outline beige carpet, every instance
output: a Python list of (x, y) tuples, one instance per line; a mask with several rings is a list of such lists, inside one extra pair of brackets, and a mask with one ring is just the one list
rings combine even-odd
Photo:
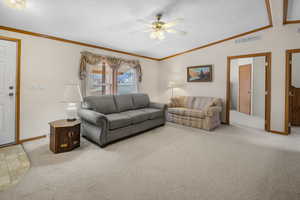
[[(12, 146), (0, 148), (0, 191), (2, 191), (17, 184), (28, 170), (30, 166), (30, 163), (26, 154), (23, 149), (21, 145), (16, 145)], [(1, 198), (1, 194), (0, 192), (0, 196)]]
[(258, 131), (244, 128), (223, 126), (213, 132), (209, 132), (177, 125), (169, 124), (167, 126), (152, 130), (146, 133), (114, 144), (102, 149), (84, 140), (81, 147), (69, 153), (53, 154), (48, 149), (48, 139), (26, 143), (24, 148), (30, 157), (32, 167), (21, 182), (14, 187), (0, 193), (1, 200), (113, 200), (228, 200), (300, 200), (300, 135), (294, 134), (290, 136), (273, 135)]

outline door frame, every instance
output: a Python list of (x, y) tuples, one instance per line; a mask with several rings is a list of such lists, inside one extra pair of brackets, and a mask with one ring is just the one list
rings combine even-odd
[(228, 56), (227, 59), (227, 77), (226, 98), (226, 121), (225, 123), (229, 125), (230, 123), (230, 115), (231, 95), (230, 77), (231, 67), (231, 60), (236, 59), (242, 58), (257, 57), (262, 57), (262, 56), (266, 57), (266, 63), (265, 84), (265, 92), (266, 90), (265, 99), (265, 131), (270, 132), (270, 124), (271, 104), (271, 65), (272, 53), (270, 52), (265, 52), (263, 53), (247, 54), (243, 55), (233, 56)]
[(290, 100), (289, 95), (291, 79), (292, 65), (291, 60), (293, 52), (294, 53), (300, 53), (300, 49), (288, 49), (290, 50), (286, 50), (286, 67), (285, 65), (286, 71), (285, 69), (286, 73), (285, 90), (285, 132), (286, 134), (290, 134), (291, 133), (290, 118), (289, 114), (290, 115), (289, 111), (290, 107)]
[[(16, 52), (17, 50), (16, 59), (16, 81), (15, 100), (15, 142), (12, 144), (8, 144), (10, 145), (19, 144), (21, 143), (20, 138), (20, 88), (21, 64), (21, 40), (19, 39), (2, 36), (0, 36), (0, 40), (4, 40), (14, 42), (18, 45), (17, 46)], [(7, 145), (2, 145), (0, 147), (5, 146), (9, 146)]]

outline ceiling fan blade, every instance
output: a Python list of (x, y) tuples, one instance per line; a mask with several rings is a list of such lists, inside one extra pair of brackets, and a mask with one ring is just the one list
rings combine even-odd
[(137, 22), (138, 22), (145, 25), (149, 27), (152, 27), (152, 23), (142, 19), (138, 19)]
[(165, 27), (163, 28), (168, 28), (172, 27), (181, 22), (185, 19), (182, 18), (178, 18), (178, 19), (173, 20), (175, 21), (168, 22), (163, 25)]
[(174, 33), (182, 35), (186, 35), (187, 33), (188, 32), (179, 30), (171, 29), (166, 29), (165, 31), (169, 33)]
[(152, 32), (154, 30), (152, 29), (147, 29), (142, 31), (147, 33), (148, 32)]

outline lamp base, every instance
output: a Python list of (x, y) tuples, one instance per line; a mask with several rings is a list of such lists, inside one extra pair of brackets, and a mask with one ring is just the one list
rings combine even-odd
[(71, 118), (73, 119), (67, 119), (68, 122), (71, 122), (76, 121), (76, 118)]
[(76, 116), (77, 110), (77, 108), (75, 103), (68, 103), (67, 107), (66, 108), (66, 118), (68, 122), (71, 122), (76, 120), (77, 114)]

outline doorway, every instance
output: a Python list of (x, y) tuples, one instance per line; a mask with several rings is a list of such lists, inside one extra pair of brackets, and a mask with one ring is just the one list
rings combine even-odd
[(285, 132), (289, 134), (292, 133), (300, 133), (300, 76), (299, 78), (300, 70), (300, 49), (293, 49), (291, 50), (287, 50), (286, 53), (286, 105), (285, 126)]
[(245, 64), (247, 65), (242, 65), (238, 66), (238, 80), (238, 91), (239, 89), (238, 96), (238, 107), (237, 111), (245, 114), (250, 115), (251, 113), (251, 95), (250, 91), (252, 90), (252, 81), (251, 83), (252, 77), (252, 72), (251, 74), (252, 68), (252, 64)]
[(234, 56), (229, 56), (227, 59), (227, 90), (226, 113), (226, 120), (227, 124), (232, 124), (245, 126), (270, 131), (270, 115), (271, 83), (270, 84), (271, 76), (271, 53), (260, 53), (258, 54), (254, 54)]
[(21, 46), (20, 48), (21, 41), (17, 39), (9, 38), (0, 36), (0, 146), (5, 146), (13, 144), (19, 143), (19, 125), (20, 91), (20, 56)]

